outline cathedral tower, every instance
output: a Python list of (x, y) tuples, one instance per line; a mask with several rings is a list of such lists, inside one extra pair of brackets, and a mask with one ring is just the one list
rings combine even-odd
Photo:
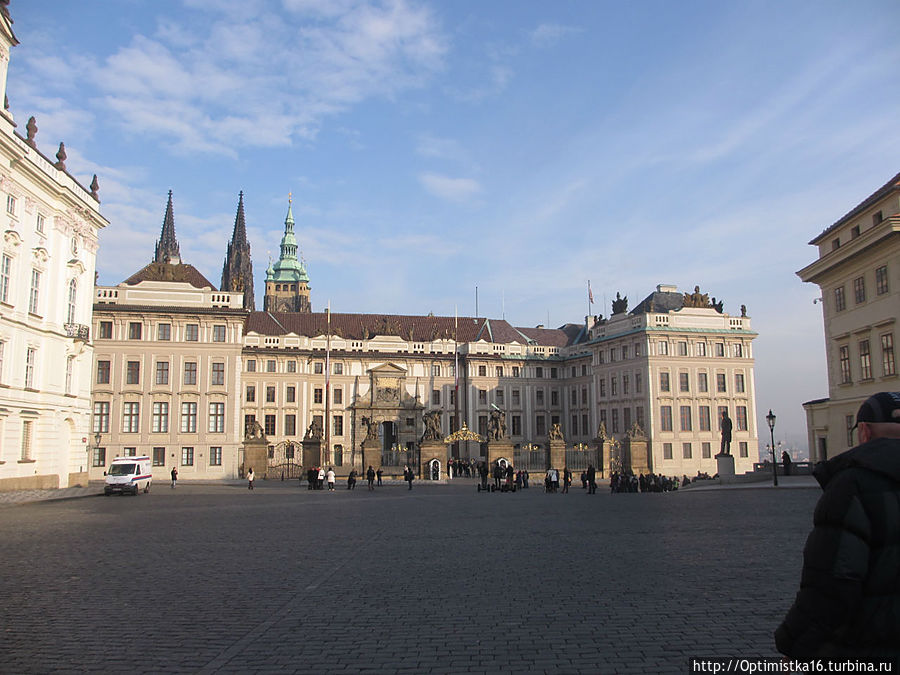
[(232, 238), (228, 246), (221, 279), (220, 291), (244, 292), (243, 308), (255, 312), (255, 305), (252, 262), (249, 243), (247, 239), (243, 200), (243, 193), (239, 192), (239, 200)]
[(181, 264), (179, 245), (176, 238), (173, 212), (172, 191), (170, 190), (168, 194), (168, 201), (160, 238), (156, 244), (154, 262), (160, 263)]
[(297, 256), (298, 247), (293, 229), (294, 225), (291, 200), (289, 198), (289, 206), (285, 222), (284, 234), (281, 241), (279, 260), (269, 266), (266, 272), (264, 311), (311, 313), (309, 279), (305, 267)]

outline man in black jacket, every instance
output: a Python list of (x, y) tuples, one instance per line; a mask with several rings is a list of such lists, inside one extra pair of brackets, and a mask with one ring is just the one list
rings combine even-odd
[(896, 673), (900, 668), (900, 392), (884, 392), (872, 396), (863, 403), (856, 417), (860, 445), (816, 466), (814, 474), (824, 490), (814, 512), (814, 528), (806, 542), (800, 589), (791, 608), (775, 633), (776, 646), (780, 652), (793, 659), (870, 660), (892, 662)]

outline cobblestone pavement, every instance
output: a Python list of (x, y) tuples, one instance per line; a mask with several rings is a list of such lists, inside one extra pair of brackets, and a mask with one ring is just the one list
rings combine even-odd
[(0, 594), (0, 672), (321, 673), (469, 673), (518, 672), (573, 673), (686, 672), (689, 656), (774, 656), (771, 634), (792, 600), (799, 579), (800, 555), (819, 490), (740, 489), (654, 494), (544, 494), (537, 488), (512, 494), (477, 493), (471, 481), (455, 481), (446, 485), (388, 485), (375, 491), (307, 491), (292, 483), (258, 483), (257, 489), (217, 485), (154, 486), (150, 494), (37, 502), (0, 510)]

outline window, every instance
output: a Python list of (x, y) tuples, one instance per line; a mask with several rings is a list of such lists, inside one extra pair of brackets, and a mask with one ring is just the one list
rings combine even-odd
[(182, 447), (181, 466), (193, 466), (194, 462), (194, 447)]
[(888, 280), (887, 265), (876, 268), (875, 272), (876, 284), (876, 295), (882, 295), (888, 293), (889, 289)]
[(169, 382), (169, 361), (158, 361), (156, 364), (156, 372), (155, 383), (158, 385), (167, 385)]
[(31, 283), (28, 309), (29, 313), (37, 315), (39, 308), (41, 273), (37, 270), (32, 270)]
[(323, 374), (324, 372), (324, 364), (321, 362), (316, 362), (313, 364), (314, 368), (314, 374)]
[(544, 415), (537, 415), (535, 421), (535, 428), (537, 436), (542, 436), (546, 435), (546, 420)]
[[(617, 396), (618, 392), (617, 382), (617, 378), (613, 375), (610, 379), (610, 392), (611, 396)], [(668, 374), (665, 375), (668, 377)]]
[(685, 442), (682, 444), (683, 448), (683, 459), (692, 459), (692, 446), (690, 442)]
[(92, 467), (106, 467), (106, 462), (105, 458), (106, 456), (106, 452), (105, 448), (101, 447), (92, 447)]
[(225, 429), (225, 404), (221, 402), (213, 402), (209, 404), (209, 414), (208, 431), (214, 433), (224, 433)]
[(168, 433), (169, 429), (169, 402), (154, 402), (152, 406), (151, 433)]
[(680, 406), (680, 427), (681, 431), (692, 431), (692, 421), (691, 406)]
[(541, 367), (536, 367), (535, 376), (537, 378), (542, 378), (544, 377), (543, 372), (543, 368)]
[(736, 421), (736, 431), (747, 431), (748, 429), (747, 406), (736, 406), (735, 412), (736, 416), (735, 423)]
[(703, 442), (701, 445), (701, 452), (702, 458), (706, 459), (711, 458), (711, 442)]
[(431, 368), (431, 373), (432, 377), (439, 377), (441, 374), (441, 370), (440, 365), (432, 365)]
[(38, 213), (36, 217), (36, 231), (43, 234), (45, 231), (45, 215)]
[(165, 466), (166, 462), (165, 449), (164, 447), (153, 447), (152, 452), (152, 466)]
[(333, 416), (333, 436), (343, 436), (344, 431), (343, 424), (344, 420), (343, 415), (338, 414)]
[(841, 286), (834, 289), (834, 293), (835, 311), (838, 312), (844, 311), (846, 307), (846, 304), (844, 292), (844, 288), (845, 287)]
[(708, 373), (704, 372), (698, 372), (698, 391), (702, 393), (708, 392)]
[(139, 403), (135, 402), (127, 402), (123, 404), (123, 418), (122, 433), (137, 433), (139, 430)]
[(540, 406), (544, 406), (544, 389), (538, 389), (535, 393), (536, 401), (536, 405)]
[(577, 389), (573, 387), (570, 391), (570, 402), (573, 406), (578, 404), (577, 403)]
[(519, 377), (520, 375), (520, 368), (517, 366), (513, 366), (512, 369), (512, 377)]
[(197, 362), (187, 361), (184, 365), (183, 384), (186, 385), (197, 385)]
[(286, 414), (284, 418), (284, 434), (287, 436), (292, 436), (296, 435), (296, 414)]
[(521, 404), (520, 390), (514, 388), (511, 393), (513, 405), (518, 406)]
[(688, 356), (688, 347), (686, 341), (679, 341), (678, 344), (678, 356)]
[(256, 399), (255, 394), (255, 385), (247, 385), (245, 392), (245, 398), (246, 402), (255, 402)]
[(853, 284), (854, 286), (854, 299), (856, 304), (860, 304), (865, 302), (866, 298), (865, 281), (864, 277), (859, 277), (854, 280)]
[(673, 431), (672, 416), (672, 406), (665, 405), (660, 408), (661, 431)]
[(612, 433), (619, 433), (618, 416), (618, 409), (614, 407), (611, 411), (611, 422), (612, 430), (611, 428)]
[(273, 414), (266, 414), (264, 422), (264, 433), (268, 436), (274, 436), (276, 433), (276, 416)]
[(288, 360), (286, 363), (286, 372), (291, 373), (297, 373), (297, 362), (294, 360)]
[(266, 403), (274, 403), (276, 399), (276, 390), (275, 386), (266, 386)]
[(599, 395), (601, 398), (606, 397), (606, 382), (605, 378), (601, 378), (599, 381)]
[(322, 404), (323, 400), (323, 392), (322, 388), (314, 388), (314, 403), (318, 404)]
[(872, 379), (871, 359), (869, 341), (867, 340), (863, 340), (859, 342), (860, 372), (860, 378), (864, 380)]
[(210, 466), (222, 466), (222, 448), (219, 446), (212, 446), (209, 450), (209, 460)]
[(893, 335), (889, 333), (881, 336), (882, 358), (882, 368), (884, 376), (896, 375), (893, 344)]
[(521, 423), (521, 416), (517, 415), (512, 415), (512, 436), (519, 436), (522, 434)]
[(883, 221), (883, 212), (879, 210), (872, 215), (872, 223), (873, 227), (879, 224)]
[[(622, 385), (623, 395), (629, 395), (629, 388), (630, 383), (629, 379), (629, 375), (625, 374), (622, 377)], [(586, 403), (586, 396), (583, 396), (583, 402)], [(583, 390), (583, 393), (586, 394), (586, 391)]]
[(499, 378), (503, 378), (503, 367), (501, 366), (496, 366), (495, 369), (495, 376)]
[(110, 402), (95, 402), (93, 408), (93, 424), (92, 428), (94, 433), (109, 433), (110, 409)]
[(181, 408), (182, 408), (181, 419), (181, 433), (196, 433), (197, 429), (197, 402), (183, 402)]
[(26, 351), (25, 376), (24, 384), (26, 389), (34, 389), (34, 374), (36, 359), (36, 348), (32, 347), (28, 347)]
[(343, 363), (337, 362), (333, 364), (333, 374), (339, 375), (343, 374)]
[(660, 341), (658, 344), (658, 348), (657, 350), (659, 355), (668, 355), (668, 343), (664, 341)]
[(126, 365), (126, 384), (135, 385), (140, 383), (140, 361), (128, 361)]
[(711, 429), (710, 407), (708, 406), (701, 405), (698, 410), (699, 426), (699, 431), (710, 431)]
[(660, 382), (660, 391), (665, 392), (670, 392), (669, 372), (660, 372), (659, 376)]
[(160, 323), (157, 327), (157, 341), (171, 341), (171, 323)]
[(851, 240), (856, 238), (860, 236), (860, 225), (856, 225), (851, 228)]
[(128, 339), (131, 340), (142, 340), (142, 323), (138, 322), (129, 322)]
[(296, 390), (295, 386), (286, 386), (286, 392), (285, 399), (287, 403), (292, 403), (296, 401)]
[(488, 417), (485, 415), (478, 415), (478, 434), (482, 436), (487, 436), (488, 432)]
[(276, 360), (272, 359), (268, 359), (266, 363), (266, 372), (272, 373), (276, 372)]
[(97, 362), (97, 371), (96, 384), (110, 384), (110, 361), (106, 360), (101, 360)]
[(679, 391), (684, 392), (690, 392), (689, 381), (689, 373), (685, 372), (681, 372), (679, 375)]
[(185, 341), (199, 341), (199, 324), (187, 324), (185, 327)]
[(725, 355), (725, 344), (720, 342), (715, 344), (716, 357), (724, 357)]
[(125, 447), (124, 450), (124, 455), (127, 457), (133, 457), (137, 455), (136, 448), (137, 447)]
[(504, 405), (504, 391), (501, 389), (495, 389), (495, 400), (498, 405)]
[(732, 345), (732, 352), (733, 357), (738, 358), (743, 357), (743, 347), (741, 343), (736, 343)]
[[(582, 405), (588, 405), (588, 395), (586, 387), (582, 387), (581, 392), (581, 401)], [(627, 381), (627, 376), (623, 376), (623, 383)], [(627, 385), (625, 388), (625, 393), (627, 393)]]
[(226, 326), (222, 325), (213, 325), (212, 342), (220, 342), (224, 343), (226, 340)]
[(478, 392), (478, 403), (481, 404), (486, 404), (487, 402), (487, 391), (484, 389), (479, 389)]
[(832, 241), (832, 251), (837, 250), (840, 246), (840, 240), (841, 239), (837, 238), (833, 240)]
[(726, 393), (727, 389), (726, 376), (724, 373), (716, 373), (717, 391), (719, 393)]
[(695, 352), (697, 356), (706, 356), (706, 342), (696, 342), (695, 345)]
[(642, 393), (642, 373), (635, 373), (635, 393)]
[(849, 348), (848, 346), (841, 346), (839, 349), (839, 361), (841, 377), (841, 383), (846, 384), (851, 383)]
[(745, 393), (745, 379), (744, 374), (740, 373), (735, 373), (735, 393)]
[(644, 408), (641, 406), (637, 406), (635, 409), (636, 422), (641, 429), (644, 429), (645, 420), (644, 415)]
[(249, 372), (256, 372), (256, 360), (254, 359), (249, 359), (246, 364), (246, 371)]
[(673, 460), (673, 443), (663, 443), (663, 460)]
[(578, 415), (571, 415), (571, 427), (569, 433), (573, 436), (578, 435)]
[(342, 388), (333, 388), (333, 403), (337, 405), (342, 405), (343, 401)]
[(211, 380), (211, 384), (215, 386), (220, 386), (225, 384), (225, 364), (222, 362), (212, 362)]
[(7, 195), (7, 210), (8, 214), (15, 216), (16, 210), (16, 205), (17, 201), (15, 196), (11, 195)]
[(76, 319), (77, 303), (77, 281), (73, 279), (69, 281), (68, 292), (67, 315), (67, 323), (75, 323)]
[(745, 458), (749, 456), (748, 447), (748, 442), (744, 441), (739, 441), (739, 457)]
[(727, 414), (728, 410), (727, 406), (718, 406), (717, 410), (718, 430), (721, 431), (722, 425), (722, 420), (723, 414)]
[(450, 390), (450, 405), (456, 405), (456, 393), (457, 393), (455, 389), (451, 389), (453, 390)]
[[(588, 415), (583, 413), (582, 418), (582, 432), (585, 436), (589, 434), (588, 427)], [(626, 428), (628, 428), (630, 424), (630, 409), (626, 408), (624, 412), (625, 414), (624, 423)]]
[(432, 394), (431, 401), (432, 405), (440, 405), (441, 393), (439, 389), (433, 389)]

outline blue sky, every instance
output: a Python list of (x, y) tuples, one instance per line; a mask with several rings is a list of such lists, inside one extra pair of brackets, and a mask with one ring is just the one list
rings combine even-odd
[(112, 223), (102, 234), (98, 266), (101, 284), (117, 284), (150, 260), (162, 222), (167, 191), (174, 190), (176, 229), (183, 257), (218, 285), (239, 191), (244, 192), (259, 304), (268, 254), (277, 257), (289, 191), (293, 193), (297, 236), (311, 279), (314, 310), (331, 301), (333, 311), (474, 314), (477, 285), (480, 313), (524, 326), (582, 321), (587, 310), (586, 281), (590, 278), (596, 302), (591, 312), (607, 314), (617, 290), (635, 304), (661, 282), (687, 290), (698, 284), (736, 315), (743, 303), (754, 321), (758, 422), (771, 406), (779, 416), (776, 438), (806, 446), (802, 401), (827, 395), (821, 313), (816, 287), (802, 284), (794, 273), (816, 256), (807, 242), (898, 172), (900, 88), (899, 4), (893, 0), (853, 2), (611, 2), (271, 0), (13, 0), (10, 7), (20, 45), (13, 50), (8, 81), (9, 106), (22, 130), (30, 115), (37, 117), (39, 148), (50, 157), (65, 140), (70, 171), (87, 183), (98, 173), (103, 213)]

